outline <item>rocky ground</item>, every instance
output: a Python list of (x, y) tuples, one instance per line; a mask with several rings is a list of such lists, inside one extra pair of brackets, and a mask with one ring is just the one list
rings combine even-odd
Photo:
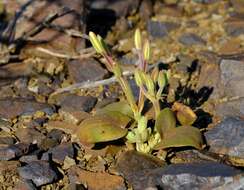
[[(44, 190), (71, 189), (107, 190), (138, 189), (244, 189), (244, 30), (244, 0), (154, 0), (97, 0), (87, 1), (79, 0), (67, 1), (63, 0), (55, 1), (13, 0), (0, 2), (0, 31), (1, 35), (0, 72), (0, 190), (29, 190), (40, 189)], [(202, 130), (206, 144), (205, 149), (200, 151), (191, 148), (175, 149), (170, 155), (168, 160), (164, 161), (152, 156), (148, 156), (132, 151), (128, 151), (125, 145), (112, 142), (90, 149), (83, 147), (75, 137), (74, 128), (78, 128), (80, 123), (97, 109), (124, 97), (119, 86), (115, 82), (96, 86), (94, 82), (110, 78), (111, 74), (104, 66), (86, 40), (86, 33), (91, 30), (102, 35), (113, 49), (116, 57), (123, 65), (124, 70), (130, 70), (134, 68), (136, 60), (131, 52), (133, 46), (133, 34), (136, 28), (140, 28), (145, 36), (149, 37), (152, 45), (153, 53), (151, 64), (164, 63), (172, 70), (172, 76), (169, 82), (168, 102), (178, 101), (187, 104), (194, 110), (198, 117), (194, 125)], [(135, 95), (139, 91), (131, 78), (131, 82)]]

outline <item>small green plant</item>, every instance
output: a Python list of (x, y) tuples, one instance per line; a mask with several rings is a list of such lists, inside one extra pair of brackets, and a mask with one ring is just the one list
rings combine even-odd
[[(196, 128), (191, 126), (196, 119), (196, 115), (189, 107), (177, 102), (170, 108), (161, 109), (160, 104), (161, 101), (165, 101), (164, 90), (168, 83), (170, 72), (167, 70), (160, 70), (156, 66), (150, 74), (148, 71), (148, 65), (151, 55), (151, 50), (149, 40), (142, 41), (141, 30), (137, 29), (134, 36), (135, 46), (135, 50), (138, 57), (138, 65), (134, 72), (134, 79), (140, 90), (139, 99), (136, 101), (131, 88), (127, 80), (122, 74), (122, 70), (119, 63), (114, 59), (105, 42), (99, 35), (96, 35), (92, 32), (89, 33), (90, 41), (97, 53), (104, 57), (107, 69), (114, 74), (124, 93), (127, 102), (118, 102), (110, 104), (97, 111), (95, 115), (87, 119), (82, 122), (78, 132), (78, 136), (81, 142), (85, 144), (91, 144), (119, 139), (125, 137), (127, 143), (135, 145), (135, 149), (140, 152), (146, 153), (150, 153), (154, 150), (166, 149), (175, 147), (190, 146), (200, 149), (202, 146), (202, 137), (200, 131)], [(153, 115), (146, 113), (144, 109), (146, 100), (150, 100), (153, 110)], [(177, 119), (180, 124), (182, 126), (177, 126)], [(150, 126), (149, 123), (154, 123), (154, 126)]]

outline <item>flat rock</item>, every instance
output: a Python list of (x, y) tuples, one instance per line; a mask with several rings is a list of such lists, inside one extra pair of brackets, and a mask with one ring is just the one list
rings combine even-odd
[(152, 21), (150, 20), (147, 25), (147, 29), (149, 34), (153, 37), (160, 38), (166, 37), (171, 31), (176, 29), (180, 27), (180, 24), (172, 22), (164, 22)]
[(207, 132), (205, 134), (206, 140), (210, 147), (210, 151), (220, 154), (224, 154), (230, 156), (238, 157), (244, 159), (244, 121), (236, 118), (230, 117), (228, 118), (227, 118), (215, 127)]
[(244, 118), (244, 97), (233, 100), (231, 100), (226, 102), (220, 103), (215, 106), (216, 112), (217, 115), (222, 118), (233, 117), (237, 117)]
[(128, 180), (132, 185), (135, 190), (155, 188), (159, 188), (171, 190), (179, 190), (177, 189), (186, 190), (192, 189), (195, 190), (200, 190), (217, 188), (226, 190), (244, 187), (244, 175), (238, 170), (226, 165), (213, 162), (205, 162), (207, 163), (176, 164), (167, 166), (163, 168), (159, 168), (142, 172), (138, 172)]
[(25, 166), (18, 168), (19, 175), (24, 179), (29, 180), (30, 180), (38, 187), (47, 184), (51, 183), (58, 179), (57, 173), (55, 172), (47, 161), (36, 161), (28, 163), (26, 166)]
[(46, 125), (47, 129), (50, 130), (56, 129), (64, 131), (65, 133), (74, 134), (75, 134), (76, 129), (77, 131), (78, 126), (72, 123), (70, 123), (63, 121), (49, 121)]
[(32, 154), (30, 155), (25, 155), (21, 157), (20, 157), (19, 161), (25, 163), (29, 163), (34, 161), (38, 161), (39, 159), (38, 160), (38, 155), (36, 154)]
[(15, 133), (15, 134), (20, 141), (21, 142), (31, 144), (35, 144), (40, 145), (42, 141), (45, 137), (46, 136), (37, 130), (33, 128), (18, 128)]
[(16, 171), (19, 166), (20, 168), (20, 164), (21, 165), (19, 161), (0, 161), (0, 175), (5, 175), (5, 174), (10, 172), (12, 171)]
[(221, 81), (225, 87), (224, 92), (226, 96), (231, 97), (240, 96), (238, 97), (244, 96), (244, 74), (243, 76), (244, 70), (244, 60), (242, 61), (236, 60), (223, 59), (220, 63), (221, 77)]
[[(86, 184), (89, 190), (126, 190), (126, 189), (123, 178), (119, 176), (113, 175), (106, 173), (102, 173), (98, 172), (96, 173), (87, 171), (80, 168), (76, 166), (72, 166), (74, 167), (70, 168), (68, 173), (69, 177), (71, 183), (76, 184)], [(95, 178), (95, 182), (94, 180)]]
[(78, 124), (82, 121), (90, 116), (87, 112), (76, 110), (75, 110), (71, 107), (64, 107), (60, 109), (59, 110), (59, 115), (66, 121), (77, 125)]
[[(200, 62), (200, 74), (198, 82), (197, 89), (204, 92), (204, 90), (210, 92), (205, 94), (205, 99), (207, 98), (211, 99), (214, 103), (214, 109), (211, 109), (217, 113), (214, 113), (222, 118), (230, 116), (243, 117), (243, 113), (244, 107), (243, 103), (244, 89), (244, 75), (242, 74), (244, 71), (244, 61), (243, 56), (239, 54), (235, 54), (231, 56), (225, 56), (222, 58), (214, 54), (205, 55), (206, 59)], [(225, 101), (218, 101), (222, 99)]]
[(49, 115), (53, 113), (53, 109), (52, 106), (49, 105), (44, 103), (40, 103), (33, 100), (21, 98), (8, 98), (4, 99), (1, 99), (0, 102), (0, 116), (4, 118), (9, 119), (14, 118), (14, 117), (26, 114), (32, 114), (36, 112), (37, 111), (42, 111)]
[(96, 9), (106, 9), (114, 11), (116, 17), (120, 17), (127, 16), (134, 11), (136, 11), (138, 8), (140, 1), (138, 0), (112, 0), (114, 1), (106, 0), (102, 0), (104, 1), (98, 0), (93, 0), (91, 4), (91, 8)]
[(236, 36), (240, 36), (240, 35), (244, 34), (244, 19), (242, 18), (234, 17), (230, 17), (230, 18), (226, 20), (225, 26), (225, 30), (228, 35), (236, 37)]
[(0, 144), (4, 144), (13, 145), (16, 141), (16, 139), (10, 136), (3, 136), (5, 137), (0, 137)]
[(73, 143), (65, 143), (61, 144), (48, 150), (47, 152), (43, 154), (42, 159), (43, 160), (49, 160), (50, 157), (54, 162), (55, 162), (59, 164), (63, 164), (64, 161), (66, 156), (67, 156), (71, 158), (75, 157), (74, 156), (74, 148), (72, 144)]
[[(27, 33), (40, 23), (44, 21), (49, 15), (49, 13), (61, 13), (62, 9), (65, 8), (65, 10), (73, 10), (68, 13), (60, 16), (51, 23), (55, 25), (64, 29), (70, 29), (70, 28), (84, 32), (85, 30), (85, 25), (81, 25), (81, 21), (85, 15), (85, 11), (84, 0), (78, 0), (70, 1), (60, 0), (62, 1), (57, 0), (51, 1), (45, 0), (43, 1), (39, 1), (31, 2), (27, 10), (23, 12), (20, 19), (18, 19), (17, 28), (15, 35), (16, 38), (22, 37), (25, 33)], [(69, 50), (71, 54), (75, 50), (76, 46), (79, 46), (81, 42), (84, 43), (84, 41), (80, 39), (75, 39), (64, 33), (49, 27), (45, 28), (31, 38), (36, 42), (42, 43), (49, 42), (50, 47), (54, 46), (53, 47), (56, 51), (59, 50)], [(18, 2), (12, 1), (6, 3), (6, 10), (8, 14), (13, 15), (18, 10), (20, 10), (22, 5), (27, 2), (25, 1)]]
[(126, 152), (121, 154), (118, 159), (117, 162), (116, 167), (119, 172), (128, 179), (132, 176), (137, 172), (146, 170), (150, 170), (163, 166), (164, 164), (163, 162), (159, 160), (154, 157), (144, 154), (134, 151), (128, 151)]
[(30, 149), (30, 145), (29, 144), (21, 143), (17, 143), (19, 144), (10, 145), (5, 147), (1, 147), (0, 150), (0, 160), (9, 160), (19, 157), (28, 153)]
[(31, 181), (27, 180), (20, 180), (15, 186), (13, 189), (16, 190), (37, 190), (37, 189), (33, 184)]
[(178, 40), (178, 41), (184, 45), (188, 46), (197, 45), (206, 45), (206, 41), (204, 40), (199, 36), (193, 33), (186, 33), (182, 35), (181, 35)]
[(91, 111), (91, 110), (95, 105), (97, 101), (97, 98), (90, 96), (80, 96), (72, 94), (67, 94), (69, 95), (60, 96), (56, 98), (56, 104), (60, 106), (63, 110), (65, 108), (66, 110), (75, 111), (83, 111), (87, 112)]
[(89, 59), (79, 60), (73, 60), (71, 61), (67, 64), (68, 68), (68, 72), (71, 79), (72, 79), (73, 83), (77, 83), (89, 81), (94, 81), (104, 79), (104, 78), (107, 73), (107, 71), (103, 68), (102, 67), (99, 62), (94, 59), (90, 58)]

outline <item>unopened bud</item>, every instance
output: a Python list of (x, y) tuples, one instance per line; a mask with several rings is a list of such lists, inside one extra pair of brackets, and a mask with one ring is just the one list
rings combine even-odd
[(158, 77), (158, 84), (160, 88), (164, 88), (166, 84), (166, 80), (167, 81), (165, 72), (161, 71), (160, 70)]
[(152, 78), (154, 82), (157, 82), (159, 73), (159, 71), (158, 67), (154, 67), (154, 68), (151, 74), (151, 78)]
[(155, 87), (154, 82), (153, 81), (149, 75), (147, 75), (146, 80), (146, 84), (148, 91), (150, 95), (154, 96), (154, 95), (155, 91), (154, 93)]
[(139, 86), (139, 87), (143, 85), (143, 79), (142, 72), (140, 70), (136, 69), (134, 73), (135, 83), (136, 81), (137, 86)]
[(89, 35), (90, 41), (92, 45), (96, 51), (97, 53), (102, 54), (106, 52), (101, 42), (101, 37), (98, 37), (94, 34), (96, 33), (90, 32), (89, 31)]
[(148, 40), (147, 40), (144, 45), (143, 50), (144, 59), (148, 62), (149, 61), (151, 57), (151, 53), (150, 44)]
[(135, 45), (136, 49), (142, 49), (142, 42), (140, 29), (136, 29), (134, 37)]

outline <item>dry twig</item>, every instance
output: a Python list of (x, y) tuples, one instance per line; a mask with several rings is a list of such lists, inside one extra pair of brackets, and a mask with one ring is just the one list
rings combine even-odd
[[(61, 94), (59, 93), (67, 92), (80, 89), (87, 89), (97, 87), (103, 85), (107, 85), (112, 83), (117, 82), (116, 78), (113, 76), (107, 79), (96, 81), (88, 81), (80, 83), (76, 83), (72, 85), (62, 88), (57, 89), (52, 95)], [(134, 72), (133, 69), (132, 70), (126, 71), (123, 72), (123, 76), (126, 77), (132, 76)], [(149, 64), (148, 71), (159, 65), (161, 63), (156, 63), (158, 64), (150, 65)], [(176, 60), (172, 60), (172, 57), (170, 60), (163, 62), (168, 64), (173, 62)]]

